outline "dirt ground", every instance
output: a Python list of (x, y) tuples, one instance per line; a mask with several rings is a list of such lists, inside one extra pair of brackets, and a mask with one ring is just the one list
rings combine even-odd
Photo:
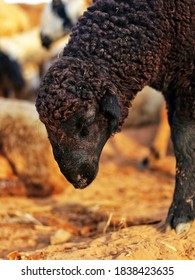
[(141, 160), (148, 152), (148, 148), (155, 134), (156, 126), (137, 129), (125, 129), (119, 134), (112, 138), (106, 146), (101, 159), (99, 173), (95, 181), (87, 188), (83, 190), (75, 190), (68, 182), (63, 194), (55, 195), (42, 199), (36, 199), (20, 197), (0, 197), (0, 259), (55, 259), (59, 260), (82, 259), (91, 259), (100, 260), (104, 259), (141, 260), (152, 260), (156, 259), (165, 260), (188, 260), (195, 259), (195, 224), (188, 232), (178, 235), (172, 230), (164, 231), (163, 225), (173, 195), (174, 185), (175, 161), (170, 144), (169, 155), (159, 163), (156, 168), (144, 170), (138, 168)]

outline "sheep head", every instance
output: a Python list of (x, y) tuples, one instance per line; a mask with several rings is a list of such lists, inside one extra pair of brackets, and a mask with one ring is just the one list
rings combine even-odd
[(42, 82), (38, 96), (36, 101), (36, 105), (41, 121), (45, 124), (53, 150), (54, 157), (58, 164), (61, 171), (68, 181), (73, 184), (75, 188), (83, 188), (90, 184), (96, 176), (98, 171), (98, 166), (101, 153), (104, 146), (109, 137), (118, 130), (121, 116), (119, 103), (115, 92), (106, 84), (102, 81), (102, 77), (94, 77), (93, 67), (75, 60), (74, 63), (70, 63), (71, 58), (62, 58), (49, 69)]

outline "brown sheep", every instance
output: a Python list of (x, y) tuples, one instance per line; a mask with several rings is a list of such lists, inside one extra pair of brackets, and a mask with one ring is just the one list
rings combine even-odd
[(36, 102), (36, 106), (41, 120), (46, 126), (49, 138), (53, 148), (54, 155), (62, 172), (71, 183), (77, 188), (84, 188), (92, 182), (97, 174), (100, 155), (105, 144), (112, 134), (119, 131), (127, 116), (133, 99), (139, 90), (148, 85), (162, 92), (165, 98), (168, 110), (168, 116), (176, 160), (176, 173), (174, 197), (168, 213), (166, 224), (171, 226), (179, 233), (189, 228), (189, 222), (195, 219), (195, 176), (194, 172), (195, 162), (195, 65), (194, 30), (195, 24), (193, 0), (161, 0), (157, 1), (153, 0), (96, 0), (80, 18), (77, 24), (72, 30), (69, 42), (64, 49), (62, 56), (52, 65), (43, 79)]

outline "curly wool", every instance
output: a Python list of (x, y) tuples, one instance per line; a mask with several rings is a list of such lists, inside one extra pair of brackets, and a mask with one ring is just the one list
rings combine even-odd
[(171, 82), (173, 82), (176, 89), (181, 82), (177, 73), (179, 69), (186, 71), (188, 77), (194, 70), (194, 65), (190, 55), (194, 52), (193, 38), (191, 29), (192, 7), (192, 0), (172, 1), (133, 0), (129, 1), (111, 0), (107, 1), (97, 0), (84, 14), (79, 20), (77, 25), (73, 28), (69, 42), (63, 51), (63, 55), (49, 70), (42, 82), (36, 104), (38, 110), (42, 121), (50, 126), (50, 129), (56, 130), (59, 124), (64, 121), (81, 106), (85, 108), (88, 102), (99, 102), (106, 92), (106, 87), (112, 89), (111, 92), (117, 96), (121, 110), (121, 119), (119, 125), (121, 126), (128, 113), (128, 109), (135, 94), (146, 85), (150, 85), (161, 91), (166, 92)]
[[(43, 77), (42, 83), (38, 97), (36, 101), (36, 105), (39, 110), (40, 119), (46, 124), (48, 124), (51, 131), (56, 133), (62, 122), (64, 122), (73, 114), (79, 110), (81, 106), (85, 109), (93, 102), (99, 102), (104, 95), (107, 89), (108, 88), (116, 93), (117, 91), (116, 87), (110, 82), (110, 78), (103, 69), (99, 70), (98, 66), (86, 61), (82, 61), (76, 58), (62, 57), (50, 68), (50, 70), (44, 78)], [(128, 113), (128, 106), (126, 106), (126, 111), (124, 108), (122, 115), (124, 120)], [(121, 96), (122, 101), (125, 96)], [(75, 80), (75, 72), (77, 77)]]

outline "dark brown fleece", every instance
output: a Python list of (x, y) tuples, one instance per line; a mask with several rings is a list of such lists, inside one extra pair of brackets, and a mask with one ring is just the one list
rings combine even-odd
[[(98, 1), (80, 18), (79, 22), (72, 32), (70, 41), (64, 50), (63, 56), (58, 61), (49, 71), (43, 81), (37, 100), (37, 107), (40, 114), (49, 117), (50, 108), (53, 112), (59, 109), (58, 115), (58, 119), (64, 119), (64, 112), (69, 115), (73, 109), (71, 104), (76, 105), (73, 98), (87, 100), (93, 98), (99, 100), (103, 94), (101, 86), (104, 80), (109, 84), (115, 84), (119, 93), (119, 100), (124, 111), (123, 117), (127, 117), (127, 109), (129, 102), (133, 97), (144, 85), (149, 84), (154, 86), (161, 91), (166, 91), (169, 84), (174, 80), (176, 88), (181, 86), (178, 82), (183, 83), (178, 74), (178, 70), (187, 70), (193, 73), (194, 39), (192, 32), (192, 23), (193, 0), (165, 1), (149, 1), (144, 0), (140, 1), (112, 1)], [(79, 67), (79, 71), (75, 74), (74, 67)], [(58, 103), (57, 108), (55, 107), (53, 102)], [(66, 110), (60, 109), (65, 106)]]

